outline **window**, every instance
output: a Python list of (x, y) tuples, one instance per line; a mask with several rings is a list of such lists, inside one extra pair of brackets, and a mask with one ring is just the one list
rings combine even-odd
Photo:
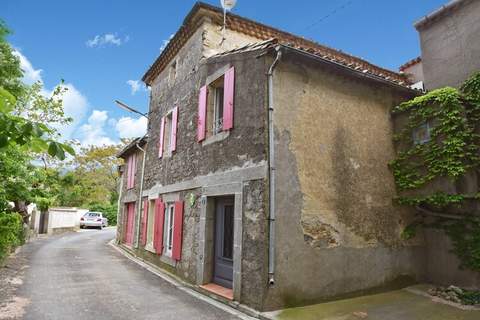
[(201, 88), (199, 95), (198, 117), (197, 138), (198, 142), (201, 142), (207, 138), (214, 136), (224, 131), (227, 131), (233, 128), (234, 94), (234, 67), (232, 67), (216, 80)]
[(224, 78), (223, 76), (208, 86), (208, 92), (211, 98), (207, 100), (207, 138), (211, 136), (219, 133), (223, 131), (223, 116), (224, 94)]
[(177, 74), (177, 62), (175, 59), (171, 65), (169, 71), (169, 84), (172, 85), (174, 84)]
[(169, 155), (176, 150), (177, 133), (178, 121), (178, 106), (177, 106), (161, 119), (159, 141), (159, 158), (163, 157), (163, 155)]
[(171, 147), (171, 139), (172, 119), (172, 113), (170, 113), (165, 117), (165, 121), (164, 126), (165, 126), (164, 133), (164, 138), (163, 151), (164, 153), (168, 153), (170, 151)]
[(153, 246), (154, 233), (155, 215), (155, 201), (150, 201), (149, 204), (148, 209), (147, 226), (146, 249), (150, 251), (154, 252), (155, 250)]
[(127, 189), (129, 189), (133, 188), (135, 184), (136, 158), (136, 154), (134, 153), (128, 157), (127, 160)]
[(175, 207), (173, 203), (166, 204), (165, 213), (164, 236), (164, 251), (165, 255), (170, 257), (172, 256), (173, 240), (174, 218), (174, 213)]
[(423, 144), (429, 142), (431, 138), (431, 130), (429, 122), (427, 122), (422, 124), (413, 130), (413, 138), (414, 144)]

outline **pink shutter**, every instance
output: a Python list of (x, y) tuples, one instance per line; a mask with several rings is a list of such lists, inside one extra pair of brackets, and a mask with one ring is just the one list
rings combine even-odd
[(176, 201), (174, 207), (174, 218), (173, 235), (173, 239), (172, 258), (177, 261), (181, 260), (182, 239), (183, 223), (183, 201)]
[(162, 158), (163, 154), (164, 136), (165, 124), (165, 117), (162, 117), (161, 119), (159, 141), (159, 152), (158, 157), (161, 158)]
[(133, 153), (132, 156), (132, 163), (131, 184), (130, 188), (134, 188), (135, 182), (136, 171), (137, 165), (136, 153)]
[(155, 213), (154, 236), (154, 244), (155, 252), (160, 255), (162, 254), (163, 250), (163, 236), (164, 222), (164, 218), (165, 206), (161, 199), (156, 199), (155, 204)]
[(199, 143), (205, 139), (206, 123), (206, 117), (207, 97), (208, 93), (207, 92), (207, 88), (208, 87), (204, 86), (200, 89), (199, 99), (198, 116), (197, 135), (197, 139)]
[(171, 141), (171, 150), (172, 152), (176, 150), (177, 133), (178, 121), (178, 106), (174, 108), (172, 115), (172, 122)]
[(130, 183), (131, 179), (131, 161), (132, 159), (130, 155), (127, 159), (127, 183), (126, 185), (128, 190), (130, 188), (131, 182)]
[(233, 128), (234, 103), (234, 98), (235, 76), (235, 71), (233, 66), (224, 74), (224, 95), (223, 118), (223, 130), (225, 131)]
[(149, 203), (148, 199), (145, 199), (144, 202), (144, 206), (142, 224), (142, 234), (141, 242), (143, 246), (145, 246), (147, 241), (147, 236), (148, 218), (148, 203)]

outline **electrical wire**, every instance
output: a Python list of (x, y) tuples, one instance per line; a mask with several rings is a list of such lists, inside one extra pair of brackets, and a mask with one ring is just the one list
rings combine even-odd
[(313, 23), (304, 28), (304, 30), (308, 30), (319, 24), (330, 17), (334, 15), (338, 12), (344, 9), (350, 5), (355, 1), (353, 0), (349, 0), (342, 4), (341, 6), (337, 7), (326, 15), (321, 18)]

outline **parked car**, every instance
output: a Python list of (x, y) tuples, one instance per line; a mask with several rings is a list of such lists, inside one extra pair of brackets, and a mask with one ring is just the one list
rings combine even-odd
[(102, 216), (104, 215), (100, 212), (87, 212), (84, 216), (80, 218), (80, 228), (91, 227), (95, 227), (101, 229), (108, 226), (108, 219)]

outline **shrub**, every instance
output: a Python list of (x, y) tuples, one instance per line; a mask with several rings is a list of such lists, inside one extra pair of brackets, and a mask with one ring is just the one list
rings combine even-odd
[(17, 246), (23, 244), (25, 236), (23, 226), (23, 221), (21, 215), (17, 213), (8, 213), (0, 212), (0, 262)]

